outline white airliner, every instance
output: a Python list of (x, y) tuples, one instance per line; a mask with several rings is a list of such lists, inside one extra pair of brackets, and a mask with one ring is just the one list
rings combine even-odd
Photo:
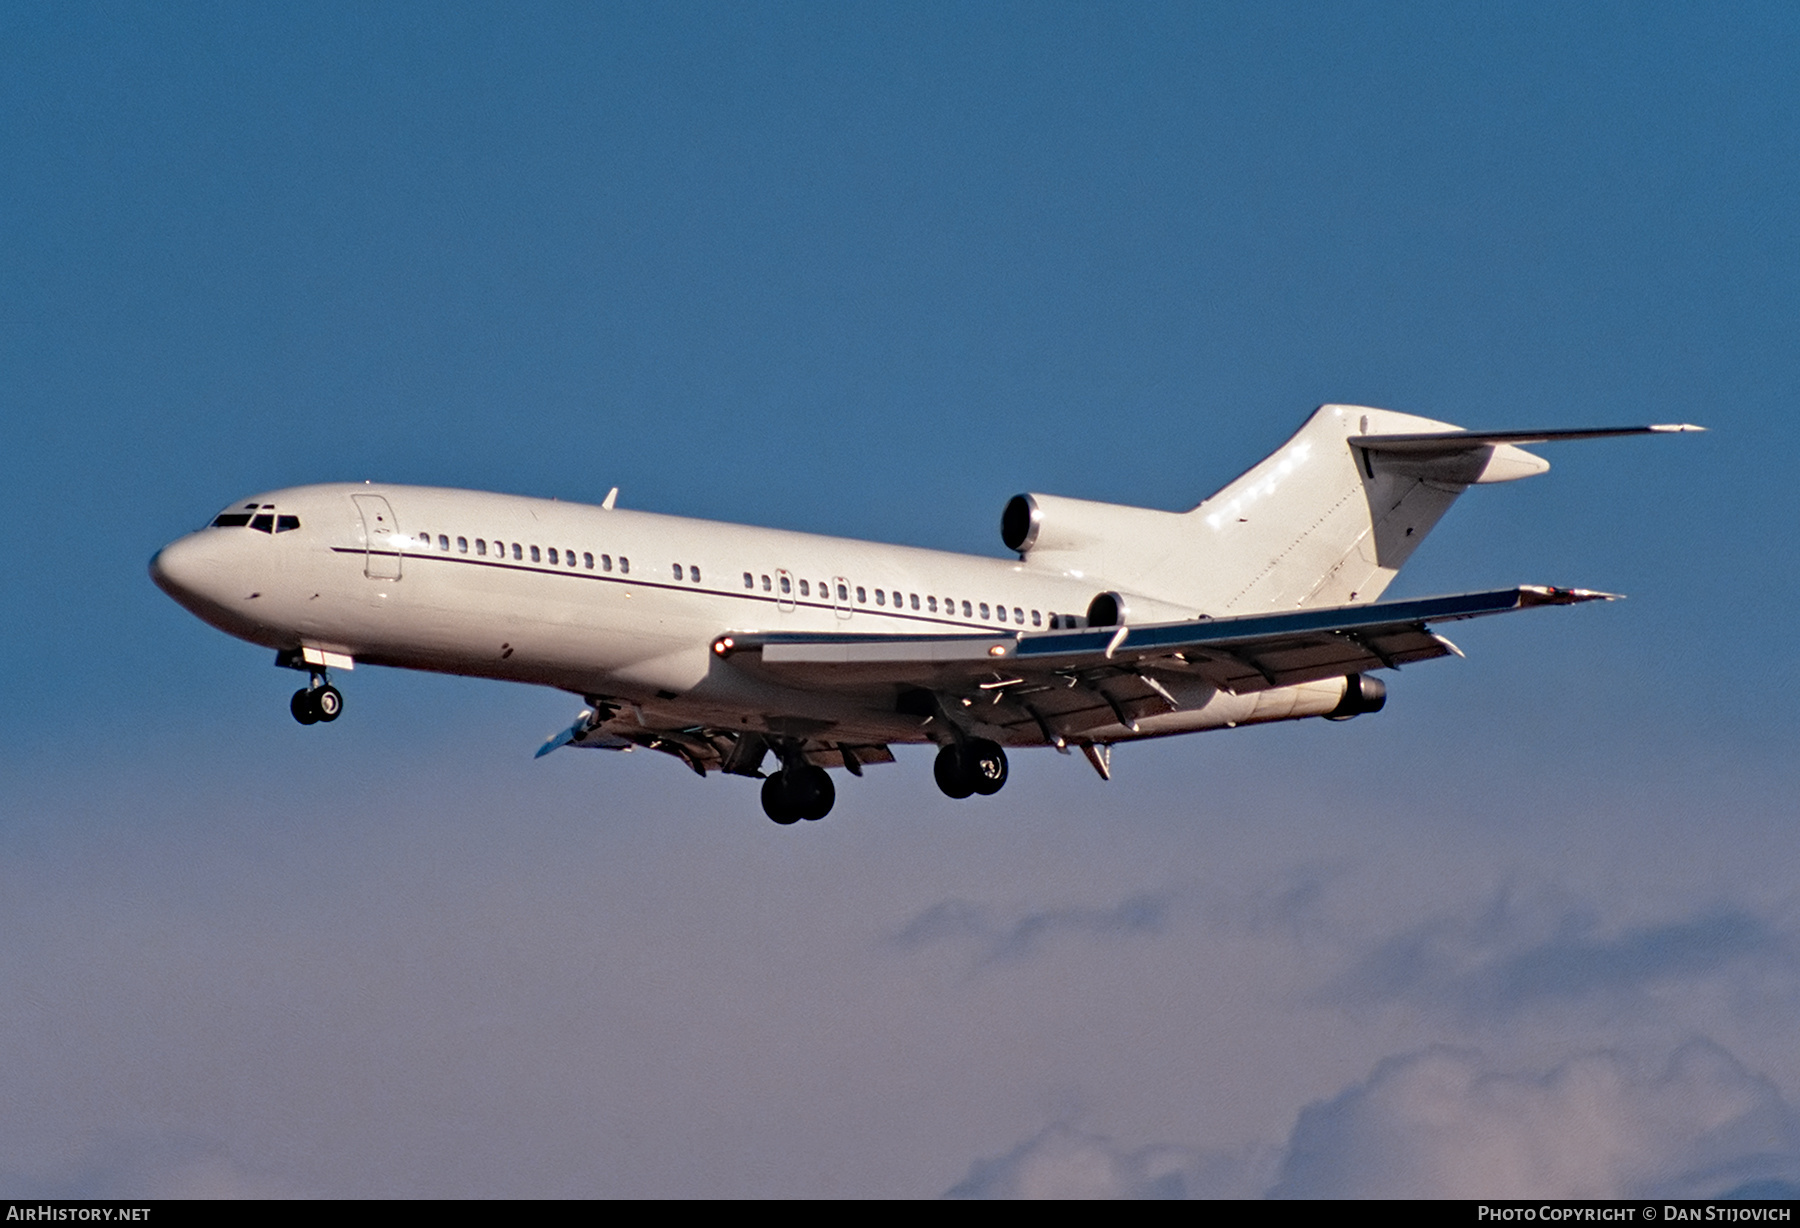
[(1015, 496), (1002, 513), (1001, 533), (1016, 562), (665, 516), (602, 506), (467, 491), (365, 483), (305, 486), (251, 496), (157, 553), (150, 566), (155, 583), (197, 616), (229, 634), (277, 650), (277, 663), (311, 675), (290, 706), (302, 725), (337, 719), (344, 703), (328, 672), (364, 663), (537, 684), (581, 695), (588, 706), (538, 754), (566, 746), (666, 751), (696, 771), (762, 778), (762, 805), (778, 824), (824, 817), (836, 796), (827, 768), (892, 762), (891, 743), (936, 743), (935, 780), (950, 797), (996, 793), (1007, 780), (1006, 747), (1079, 748), (1104, 779), (1114, 743), (1309, 716), (1343, 719), (1382, 708), (1386, 687), (1369, 672), (1460, 652), (1430, 625), (1533, 606), (1606, 599), (1604, 592), (1533, 586), (1377, 604), (1376, 599), (1453, 501), (1470, 485), (1523, 479), (1549, 467), (1518, 444), (1700, 429), (1686, 424), (1580, 430), (1474, 432), (1390, 410), (1327, 404), (1275, 453), (1194, 509), (1178, 513), (1035, 494)]

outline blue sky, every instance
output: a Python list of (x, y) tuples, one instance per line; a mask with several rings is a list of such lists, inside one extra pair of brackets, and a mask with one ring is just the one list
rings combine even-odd
[[(1524, 1173), (1524, 1192), (1718, 1192), (1754, 1179), (1800, 1182), (1795, 786), (1794, 487), (1800, 96), (1791, 79), (1800, 19), (1785, 5), (983, 6), (94, 6), (12, 5), (0, 18), (0, 493), (15, 526), (0, 659), (0, 969), (0, 1183), (6, 1193), (566, 1194), (1477, 1193)], [(1468, 658), (1404, 670), (1382, 715), (1121, 748), (1112, 785), (1055, 754), (1018, 756), (1009, 790), (977, 810), (939, 797), (921, 753), (845, 786), (830, 822), (790, 832), (762, 820), (751, 789), (643, 756), (529, 755), (574, 709), (564, 696), (490, 684), (357, 670), (343, 722), (302, 730), (285, 713), (289, 676), (166, 601), (144, 574), (151, 552), (245, 492), (358, 477), (596, 499), (616, 484), (631, 507), (998, 554), (998, 511), (1017, 490), (1185, 508), (1264, 455), (1322, 401), (1378, 404), (1484, 428), (1695, 420), (1707, 436), (1559, 446), (1544, 479), (1471, 493), (1390, 590), (1412, 596), (1532, 580), (1629, 592), (1627, 603), (1534, 613), (1457, 632)], [(1623, 1142), (1605, 1156), (1582, 1151), (1575, 1103), (1607, 1105)]]

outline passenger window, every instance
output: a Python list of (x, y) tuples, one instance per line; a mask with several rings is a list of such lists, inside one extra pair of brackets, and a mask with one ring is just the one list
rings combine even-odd
[(594, 555), (590, 552), (583, 552), (583, 565), (588, 570), (593, 570), (595, 566)]
[(440, 534), (438, 537), (438, 547), (440, 551), (448, 552), (449, 548), (449, 543), (448, 536)]
[(512, 553), (513, 560), (522, 560), (523, 556), (522, 547), (520, 543), (514, 542), (511, 547)]
[(784, 594), (790, 594), (792, 590), (792, 586), (789, 576), (782, 574), (779, 580), (780, 591)]
[(611, 556), (603, 553), (600, 557), (601, 563), (601, 568), (603, 572), (611, 572), (613, 569), (613, 562)]
[(628, 574), (630, 569), (629, 564), (629, 559), (624, 556), (620, 556), (619, 563), (619, 569), (622, 574)]
[(743, 574), (744, 589), (749, 590), (753, 590), (755, 586), (754, 575), (748, 571)]
[(938, 608), (938, 599), (934, 596), (927, 596), (926, 603), (928, 612), (936, 614)]
[(910, 594), (909, 599), (910, 607), (915, 610), (920, 609), (920, 600), (918, 594)]
[[(548, 548), (548, 562), (553, 565), (557, 565), (560, 561), (559, 554), (556, 548)], [(534, 562), (535, 560), (535, 550), (534, 552)]]
[(250, 522), (251, 528), (264, 533), (273, 533), (274, 517), (267, 513), (256, 515)]
[(701, 573), (699, 568), (694, 565), (689, 565), (689, 575), (690, 581), (697, 584), (701, 582)]
[(466, 537), (460, 536), (456, 539), (457, 543), (458, 552), (462, 554), (467, 554), (469, 550), (469, 543)]
[(476, 555), (485, 557), (487, 552), (486, 547), (487, 544), (485, 539), (476, 539), (475, 543)]
[(861, 585), (856, 588), (856, 598), (858, 602), (866, 604), (867, 598), (865, 590)]
[(565, 549), (564, 556), (566, 566), (572, 568), (576, 567), (576, 553), (571, 549)]
[[(971, 603), (965, 599), (962, 603), (962, 616), (965, 618), (972, 618)], [(984, 614), (985, 617), (985, 609)]]
[(999, 621), (1005, 622), (1007, 618), (1006, 608), (1002, 605), (996, 607), (996, 613)]
[(540, 549), (536, 544), (530, 545), (530, 555), (531, 561), (535, 563), (542, 561)]
[(683, 580), (683, 566), (676, 562), (672, 567), (673, 578), (677, 581)]
[(300, 521), (298, 515), (281, 515), (277, 517), (276, 528), (277, 533), (296, 530), (300, 527)]
[(810, 596), (809, 583), (803, 579), (799, 581), (799, 592), (802, 597)]
[(1022, 625), (1024, 621), (1024, 615), (1021, 607), (1013, 607), (1013, 618), (1014, 622)]
[(772, 591), (772, 585), (770, 577), (765, 574), (761, 576), (761, 586), (763, 591), (767, 592)]
[(1034, 627), (1041, 626), (1041, 616), (1039, 611), (1035, 609), (1031, 611), (1031, 622)]
[(885, 605), (885, 596), (883, 590), (875, 589), (875, 601), (878, 606)]
[(849, 598), (847, 587), (844, 583), (837, 586), (837, 594), (839, 602), (847, 602)]

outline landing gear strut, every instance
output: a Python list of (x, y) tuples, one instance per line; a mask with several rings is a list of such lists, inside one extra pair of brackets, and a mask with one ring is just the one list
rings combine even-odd
[(319, 674), (313, 674), (311, 685), (295, 692), (290, 702), (290, 710), (295, 720), (304, 725), (335, 721), (343, 710), (343, 698), (340, 692)]
[(797, 760), (766, 778), (761, 789), (762, 804), (768, 817), (776, 823), (786, 825), (802, 820), (819, 820), (827, 815), (835, 802), (835, 787), (826, 769)]
[(1008, 763), (1003, 749), (992, 740), (976, 738), (945, 745), (940, 751), (934, 764), (934, 776), (940, 788), (947, 796), (961, 800), (975, 794), (986, 796), (997, 793), (1005, 784), (1008, 776)]

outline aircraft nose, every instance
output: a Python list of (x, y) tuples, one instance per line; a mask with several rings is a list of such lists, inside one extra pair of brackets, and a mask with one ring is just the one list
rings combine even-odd
[(165, 546), (154, 555), (149, 566), (149, 574), (159, 588), (184, 606), (189, 606), (206, 595), (217, 570), (204, 543), (196, 534), (178, 539)]

